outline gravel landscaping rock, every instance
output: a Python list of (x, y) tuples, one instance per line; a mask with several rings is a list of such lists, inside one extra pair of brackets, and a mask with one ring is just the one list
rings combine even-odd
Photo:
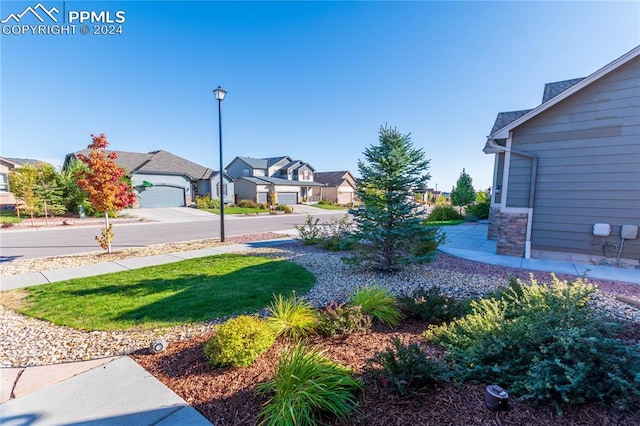
[[(344, 254), (327, 252), (316, 247), (290, 243), (271, 248), (250, 250), (255, 254), (287, 259), (306, 268), (318, 278), (316, 284), (306, 296), (310, 302), (319, 307), (334, 301), (342, 303), (355, 288), (374, 284), (386, 286), (396, 295), (407, 294), (420, 287), (439, 286), (443, 291), (457, 299), (479, 296), (507, 285), (511, 276), (528, 281), (532, 277), (544, 282), (549, 282), (549, 274), (481, 264), (442, 254), (430, 264), (413, 267), (395, 274), (358, 271), (344, 264), (341, 259)], [(213, 330), (214, 322), (151, 330), (103, 331), (82, 331), (23, 316), (0, 304), (0, 367), (32, 366), (83, 360), (126, 354), (148, 347), (151, 341), (161, 339), (171, 343), (206, 334)], [(0, 274), (5, 275), (63, 268), (90, 263), (95, 263), (132, 257), (211, 247), (215, 243), (210, 240), (183, 244), (174, 244), (119, 252), (108, 255), (87, 255), (20, 261), (0, 265)], [(640, 307), (616, 299), (615, 295), (624, 295), (627, 299), (640, 301), (640, 286), (610, 281), (596, 280), (591, 282), (599, 286), (601, 290), (591, 303), (600, 312), (618, 319), (640, 323)], [(229, 238), (229, 243), (248, 242), (254, 240), (263, 240), (275, 234)], [(575, 278), (558, 276), (559, 279)], [(4, 305), (9, 298), (3, 298)]]

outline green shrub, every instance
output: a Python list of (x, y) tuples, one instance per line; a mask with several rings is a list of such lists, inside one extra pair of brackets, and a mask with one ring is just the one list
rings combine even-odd
[(304, 245), (313, 245), (318, 243), (321, 239), (322, 229), (318, 226), (319, 218), (314, 219), (312, 215), (308, 214), (303, 225), (295, 225), (294, 228), (298, 231), (299, 235), (297, 239), (301, 241)]
[(251, 365), (256, 358), (270, 348), (275, 340), (274, 334), (266, 322), (255, 317), (249, 316), (239, 316), (216, 327), (217, 332), (207, 343), (204, 348), (205, 356), (212, 365), (244, 367)]
[(257, 208), (261, 210), (267, 210), (268, 206), (269, 205), (265, 202), (266, 203), (262, 203), (258, 204)]
[(472, 216), (478, 219), (488, 219), (489, 215), (490, 207), (490, 202), (488, 199), (487, 201), (470, 205), (466, 207), (466, 212), (468, 216)]
[(255, 201), (247, 199), (242, 199), (244, 200), (240, 200), (237, 204), (238, 207), (247, 208), (257, 208), (260, 206)]
[(320, 317), (319, 330), (323, 335), (331, 337), (336, 336), (343, 336), (353, 333), (364, 332), (370, 329), (372, 324), (371, 316), (363, 313), (361, 306), (347, 306), (344, 304), (338, 304), (332, 303), (323, 310), (319, 312)]
[(382, 323), (391, 327), (397, 326), (401, 322), (403, 315), (398, 305), (396, 298), (390, 293), (388, 289), (378, 286), (372, 286), (370, 287), (363, 287), (355, 291), (350, 297), (348, 303), (349, 306), (360, 306), (364, 314), (369, 314)]
[(206, 195), (196, 197), (196, 208), (201, 209), (220, 209), (220, 199), (211, 199), (210, 194), (204, 194)]
[(328, 223), (323, 224), (323, 228), (321, 232), (321, 243), (322, 247), (330, 251), (335, 251), (350, 250), (355, 246), (356, 242), (352, 237), (351, 233), (353, 226), (353, 222), (347, 215), (340, 218), (336, 218), (332, 217)]
[(454, 220), (460, 220), (464, 218), (456, 209), (451, 206), (446, 205), (444, 206), (438, 206), (434, 207), (430, 213), (427, 218), (427, 222), (449, 221)]
[(363, 387), (360, 381), (351, 377), (349, 370), (331, 361), (318, 352), (305, 348), (301, 343), (295, 347), (282, 353), (272, 381), (258, 385), (258, 392), (271, 394), (260, 415), (261, 425), (317, 425), (328, 414), (335, 416), (341, 422), (346, 421), (357, 405), (354, 393)]
[(603, 318), (597, 317), (585, 304), (596, 289), (580, 280), (574, 283), (561, 282), (554, 278), (551, 285), (541, 285), (534, 281), (527, 285), (517, 282), (489, 299), (472, 302), (472, 313), (445, 325), (430, 328), (426, 333), (427, 338), (444, 346), (453, 369), (452, 375), (459, 380), (471, 379), (486, 382), (498, 381), (509, 389), (513, 395), (536, 402), (551, 402), (560, 410), (560, 403), (577, 404), (591, 402), (613, 405), (620, 408), (639, 408), (640, 394), (640, 345), (628, 346), (613, 337), (614, 327)]
[(374, 377), (376, 377), (384, 384), (389, 386), (393, 392), (404, 395), (412, 388), (416, 388), (436, 382), (443, 371), (442, 367), (435, 361), (428, 358), (426, 354), (417, 344), (413, 343), (406, 345), (401, 342), (398, 338), (394, 337), (392, 341), (394, 347), (378, 353), (371, 359), (370, 364), (373, 368)]
[(308, 302), (294, 295), (285, 299), (282, 295), (278, 295), (267, 309), (272, 316), (265, 319), (277, 337), (282, 336), (292, 339), (300, 339), (315, 332), (319, 325), (318, 318), (318, 311)]
[(458, 302), (453, 298), (442, 293), (442, 291), (439, 286), (434, 286), (427, 289), (421, 287), (416, 290), (409, 296), (401, 296), (398, 300), (403, 311), (410, 317), (418, 318), (426, 322), (437, 324), (449, 321), (464, 314), (468, 313), (469, 308), (469, 304), (464, 302)]
[(331, 206), (336, 205), (336, 203), (332, 201), (328, 200), (321, 200), (316, 204), (323, 205), (327, 205)]

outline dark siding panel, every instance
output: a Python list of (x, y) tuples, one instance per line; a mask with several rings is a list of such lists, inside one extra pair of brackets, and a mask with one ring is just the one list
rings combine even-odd
[[(613, 228), (610, 242), (620, 243), (620, 225), (629, 224), (640, 225), (640, 59), (636, 59), (574, 94), (513, 131), (513, 148), (535, 154), (539, 160), (532, 231), (532, 249), (590, 254), (594, 250), (592, 228), (594, 223), (610, 223)], [(515, 183), (513, 190), (524, 192), (526, 171), (519, 161), (510, 172)], [(640, 259), (640, 239), (626, 242), (622, 257)]]
[(525, 208), (528, 207), (529, 201), (530, 182), (531, 170), (531, 160), (512, 153), (511, 158), (511, 165), (509, 171), (509, 182), (507, 200), (507, 207)]

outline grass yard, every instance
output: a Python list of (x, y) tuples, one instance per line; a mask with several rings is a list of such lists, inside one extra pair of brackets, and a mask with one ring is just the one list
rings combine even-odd
[(212, 320), (245, 313), (254, 313), (266, 307), (273, 299), (274, 294), (289, 295), (293, 290), (298, 294), (305, 294), (314, 285), (315, 277), (305, 269), (290, 262), (263, 257), (228, 254), (189, 260), (163, 265), (31, 287), (20, 291), (26, 292), (27, 296), (23, 306), (16, 308), (19, 312), (29, 316), (45, 319), (56, 324), (87, 330), (106, 330), (161, 327)]
[(452, 220), (448, 221), (425, 221), (426, 225), (433, 226), (451, 226), (458, 225), (465, 222), (465, 220)]
[[(256, 214), (260, 213), (264, 214), (269, 213), (269, 210), (265, 209), (254, 208), (248, 207), (225, 207), (224, 210), (225, 214)], [(204, 209), (207, 211), (216, 214), (220, 215), (220, 209)]]
[(0, 223), (12, 223), (16, 224), (21, 222), (20, 221), (24, 219), (24, 214), (19, 221), (18, 217), (15, 212), (5, 211), (4, 212), (0, 212)]
[(311, 206), (327, 210), (341, 210), (345, 211), (348, 210), (348, 207), (344, 206), (337, 205), (321, 204), (314, 204)]

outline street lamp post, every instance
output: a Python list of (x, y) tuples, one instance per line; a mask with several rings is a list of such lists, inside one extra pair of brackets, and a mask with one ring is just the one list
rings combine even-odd
[(225, 241), (224, 223), (224, 197), (223, 174), (223, 161), (222, 140), (221, 117), (221, 105), (224, 98), (227, 92), (219, 86), (213, 91), (216, 99), (218, 100), (218, 108), (219, 130), (219, 185), (220, 207), (220, 241), (223, 242)]

